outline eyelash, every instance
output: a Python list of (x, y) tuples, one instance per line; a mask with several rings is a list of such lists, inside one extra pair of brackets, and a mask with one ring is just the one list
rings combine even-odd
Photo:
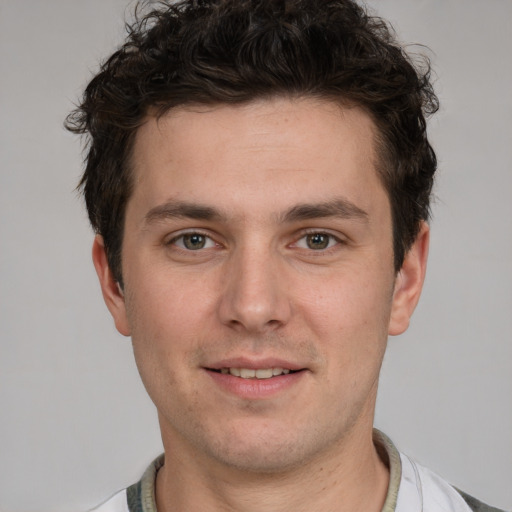
[[(330, 233), (326, 231), (313, 229), (305, 232), (302, 235), (293, 245), (298, 247), (298, 243), (303, 240), (310, 236), (318, 235), (328, 237), (328, 246), (322, 249), (313, 249), (309, 247), (305, 247), (301, 248), (312, 252), (321, 253), (330, 252), (331, 250), (335, 250), (336, 246), (343, 245), (346, 243), (343, 239)], [(332, 246), (330, 242), (334, 242)]]
[[(202, 237), (209, 241), (215, 245), (220, 245), (207, 233), (198, 230), (183, 232), (173, 237), (169, 240), (165, 242), (165, 246), (174, 246), (183, 251), (188, 252), (198, 252), (205, 248), (200, 248), (195, 250), (180, 246), (177, 243), (180, 239), (183, 240), (187, 237), (197, 236)], [(209, 249), (213, 247), (208, 247), (205, 249)]]
[[(312, 252), (323, 253), (334, 249), (336, 246), (345, 244), (346, 242), (338, 237), (328, 232), (320, 230), (308, 230), (301, 235), (291, 246), (294, 246), (300, 249), (307, 250)], [(194, 230), (178, 234), (168, 241), (164, 242), (166, 246), (174, 246), (183, 251), (188, 252), (198, 252), (203, 250), (212, 248), (219, 245), (208, 233), (198, 230)], [(327, 247), (318, 249), (313, 249), (310, 247), (300, 247), (298, 243), (314, 235), (328, 237)], [(213, 246), (207, 247), (200, 247), (194, 250), (186, 247), (184, 241), (180, 247), (177, 242), (186, 238), (184, 237), (192, 237), (194, 236), (198, 236), (206, 239), (206, 244), (213, 244)]]

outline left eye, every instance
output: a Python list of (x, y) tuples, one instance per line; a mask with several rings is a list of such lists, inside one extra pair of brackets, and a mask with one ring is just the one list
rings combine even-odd
[(182, 249), (193, 251), (210, 248), (215, 246), (215, 242), (207, 236), (200, 233), (187, 233), (189, 234), (184, 234), (172, 240), (173, 244)]
[(296, 246), (301, 248), (315, 250), (324, 250), (329, 248), (335, 245), (340, 242), (333, 236), (327, 233), (317, 232), (319, 233), (314, 233), (308, 234), (297, 241)]

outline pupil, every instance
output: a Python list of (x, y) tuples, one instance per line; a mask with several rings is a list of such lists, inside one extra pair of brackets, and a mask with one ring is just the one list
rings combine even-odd
[(205, 243), (205, 238), (203, 235), (197, 234), (191, 234), (193, 235), (188, 235), (184, 237), (184, 244), (187, 249), (200, 249), (204, 247)]
[(308, 247), (312, 249), (324, 249), (328, 247), (329, 241), (329, 236), (325, 234), (319, 233), (315, 233), (317, 234), (308, 235), (307, 240)]

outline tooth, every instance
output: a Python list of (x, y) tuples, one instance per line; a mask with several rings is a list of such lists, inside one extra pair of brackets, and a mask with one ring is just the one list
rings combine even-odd
[(290, 369), (284, 369), (280, 367), (274, 368), (260, 369), (236, 368), (221, 368), (220, 371), (223, 374), (230, 374), (234, 376), (243, 378), (248, 379), (255, 378), (262, 379), (266, 379), (284, 374), (285, 375), (290, 373)]
[(272, 369), (257, 369), (255, 373), (256, 378), (261, 379), (267, 379), (272, 377), (273, 376), (273, 372)]

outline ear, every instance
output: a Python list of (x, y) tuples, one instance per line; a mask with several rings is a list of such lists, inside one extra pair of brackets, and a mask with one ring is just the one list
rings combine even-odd
[(401, 334), (408, 328), (410, 319), (419, 300), (425, 276), (427, 263), (430, 233), (429, 227), (426, 222), (422, 222), (419, 233), (415, 241), (405, 256), (404, 261), (400, 270), (396, 277), (395, 284), (389, 329), (389, 335), (397, 335)]
[(123, 292), (119, 284), (115, 279), (109, 266), (102, 236), (96, 235), (93, 245), (92, 252), (92, 258), (99, 280), (104, 300), (114, 320), (116, 328), (122, 335), (127, 336), (131, 334), (126, 312), (126, 306)]

